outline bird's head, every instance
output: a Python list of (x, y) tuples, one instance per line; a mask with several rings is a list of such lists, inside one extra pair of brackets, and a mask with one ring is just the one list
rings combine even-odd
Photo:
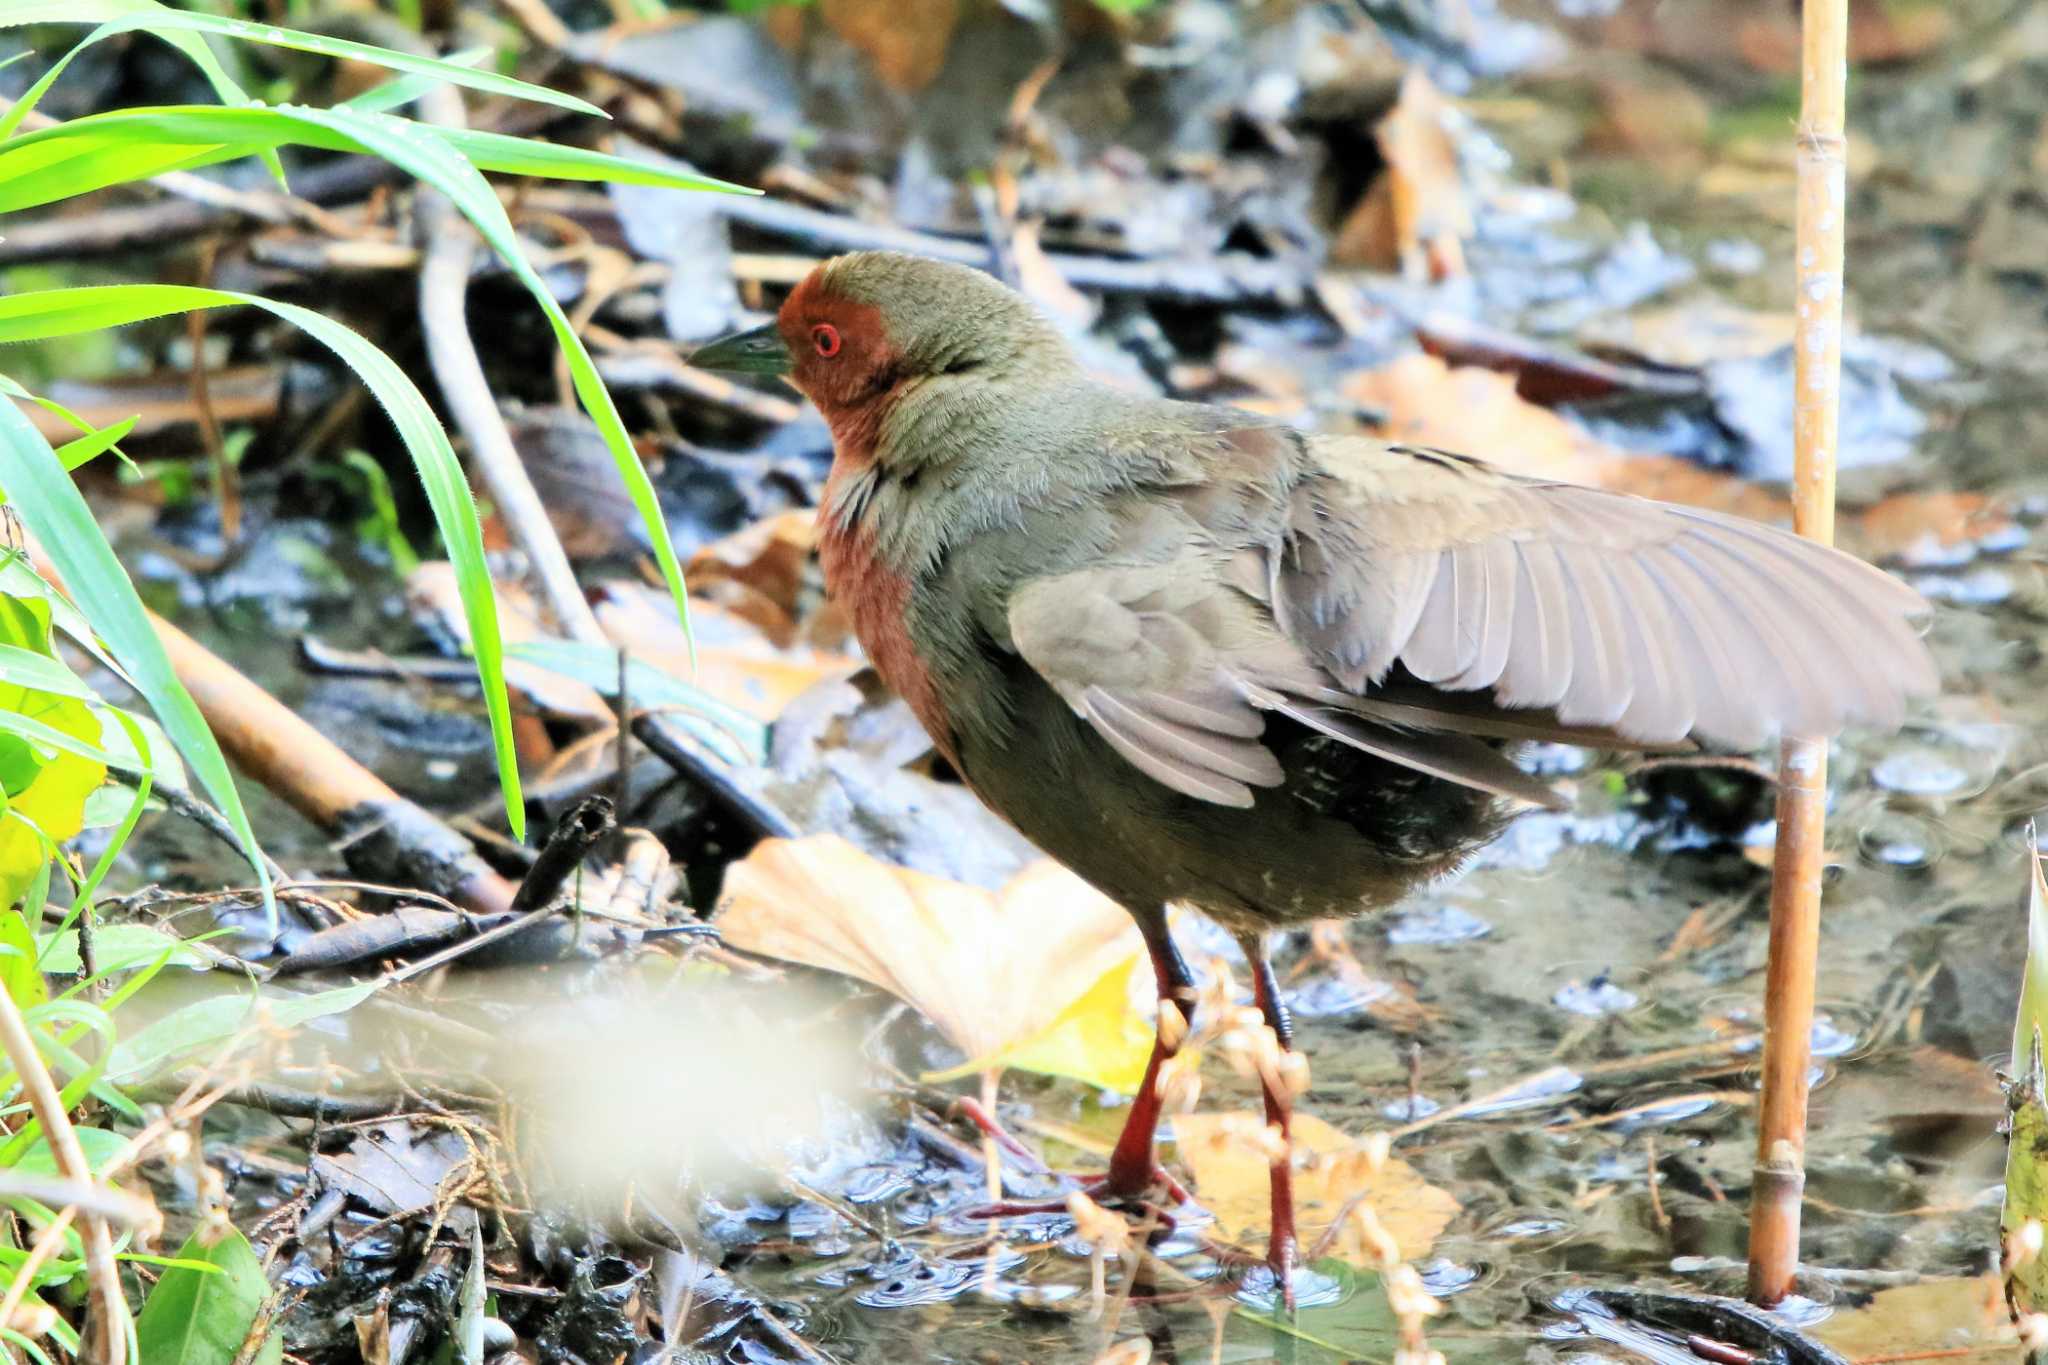
[(1041, 314), (1021, 297), (986, 274), (970, 267), (892, 252), (860, 252), (823, 262), (794, 288), (771, 324), (706, 345), (690, 358), (696, 367), (783, 375), (815, 403), (837, 432), (874, 427), (884, 410), (918, 392), (957, 381), (979, 385), (1062, 372), (1073, 364), (1067, 345)]

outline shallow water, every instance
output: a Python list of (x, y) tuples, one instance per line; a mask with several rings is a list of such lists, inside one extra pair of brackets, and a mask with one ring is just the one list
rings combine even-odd
[[(1904, 456), (1846, 472), (1851, 504), (1903, 487), (1987, 493), (2014, 513), (1984, 535), (1916, 551), (1903, 571), (1940, 604), (1932, 634), (1946, 688), (1898, 737), (1848, 736), (1831, 754), (1830, 870), (1823, 947), (1805, 1256), (1815, 1266), (1947, 1278), (1979, 1275), (1992, 1263), (2003, 1152), (1993, 1068), (2006, 1049), (2022, 954), (2025, 827), (2048, 796), (2048, 750), (2038, 733), (2048, 675), (2039, 643), (2048, 608), (2036, 516), (2047, 504), (2048, 258), (2041, 257), (2048, 35), (2039, 8), (1963, 7), (1947, 44), (1859, 83), (1851, 119), (1867, 144), (1851, 206), (1850, 311), (1879, 348), (1869, 442)], [(1316, 1082), (1301, 1108), (1352, 1135), (1398, 1126), (1397, 1153), (1460, 1207), (1420, 1268), (1447, 1308), (1430, 1339), (1455, 1360), (1605, 1360), (1610, 1347), (1565, 1335), (1542, 1305), (1571, 1282), (1738, 1292), (1753, 1139), (1754, 1047), (1764, 953), (1768, 803), (1752, 779), (1586, 769), (1575, 815), (1528, 817), (1465, 874), (1347, 937), (1370, 972), (1406, 986), (1424, 1012), (1420, 1028), (1391, 1029), (1297, 938), (1276, 946)], [(879, 1240), (820, 1202), (732, 1195), (697, 1218), (736, 1281), (835, 1358), (852, 1361), (1089, 1362), (1112, 1334), (1086, 1318), (1088, 1259), (1063, 1215), (1007, 1223), (999, 1255), (964, 1211), (980, 1201), (981, 1175), (888, 1120), (855, 1123), (800, 1175), (887, 1236)], [(1755, 123), (1789, 148), (1783, 84), (1709, 52), (1679, 77), (1631, 58), (1618, 79), (1688, 83), (1714, 116), (1690, 167), (1657, 153), (1583, 152), (1580, 135), (1600, 114), (1586, 75), (1609, 55), (1575, 36), (1589, 67), (1473, 86), (1471, 110), (1514, 180), (1535, 181), (1562, 147), (1579, 207), (1569, 226), (1601, 252), (1593, 290), (1583, 258), (1558, 266), (1556, 289), (1506, 264), (1531, 243), (1481, 224), (1472, 286), (1443, 286), (1442, 298), (1505, 327), (1569, 342), (1587, 317), (1709, 299), (1782, 312), (1789, 297), (1789, 177), (1758, 170), (1738, 193), (1730, 140)], [(303, 676), (278, 647), (279, 629), (311, 628), (345, 646), (380, 638), (404, 611), (320, 528), (286, 528), (266, 578), (309, 585), (291, 619), (250, 619), (166, 564), (137, 576), (284, 699), (349, 731), (351, 750), (410, 794), (435, 804), (489, 779), (475, 717), (458, 708), (428, 743), (411, 708), (379, 727), (379, 688)], [(1218, 1274), (1193, 1222), (1158, 1250), (1170, 1270), (1123, 1308), (1114, 1336), (1149, 1335), (1158, 1362), (1385, 1359), (1394, 1351), (1383, 1298), (1368, 1275), (1319, 1282), (1291, 1332), (1272, 1327), (1250, 1291), (1219, 1321), (1199, 1289)], [(1738, 371), (1725, 403), (1594, 404), (1577, 416), (1617, 442), (1769, 468), (1770, 403), (1745, 399), (1780, 376)], [(1012, 1076), (1002, 1112), (1058, 1166), (1091, 1166), (1114, 1138), (1123, 1106), (1073, 1084)], [(258, 796), (254, 810), (274, 855), (319, 861), (319, 844), (290, 812)], [(916, 1019), (896, 1019), (886, 1036), (909, 1070), (943, 1060)], [(1814, 1284), (1818, 1331), (1862, 1302), (1854, 1278)], [(147, 844), (144, 877), (176, 876), (207, 851)], [(1254, 1108), (1254, 1092), (1215, 1068), (1206, 1108)], [(787, 1358), (753, 1336), (712, 1344), (731, 1361)], [(1014, 1194), (1057, 1192), (1020, 1171)]]

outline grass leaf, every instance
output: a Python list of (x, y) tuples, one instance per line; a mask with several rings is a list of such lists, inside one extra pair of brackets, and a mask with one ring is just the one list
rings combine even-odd
[[(0, 403), (0, 485), (9, 503), (35, 533), (79, 609), (150, 706), (241, 842), (274, 915), (270, 877), (227, 763), (196, 704), (177, 677), (126, 572), (108, 544), (86, 502), (50, 445), (14, 403)], [(14, 295), (0, 301), (13, 303), (30, 295)]]
[[(128, 285), (37, 291), (0, 297), (0, 342), (27, 340), (113, 326), (195, 309), (240, 305), (260, 307), (298, 326), (331, 349), (356, 372), (387, 412), (412, 458), (456, 572), (492, 730), (499, 777), (513, 834), (524, 837), (524, 809), (503, 670), (502, 640), (476, 506), (458, 458), (426, 399), (394, 360), (355, 332), (312, 310), (257, 296), (188, 286)], [(195, 769), (201, 768), (174, 727), (166, 726)], [(51, 533), (23, 513), (47, 546)], [(95, 528), (88, 530), (111, 561), (112, 555)], [(0, 476), (0, 486), (12, 491), (12, 482)]]
[[(0, 134), (10, 133), (71, 61), (90, 45), (125, 32), (143, 30), (192, 54), (186, 40), (205, 51), (202, 35), (214, 35), (364, 63), (470, 88), (605, 118), (604, 111), (580, 98), (484, 69), (334, 37), (258, 23), (222, 15), (175, 9), (162, 5), (98, 4), (89, 2), (77, 5), (19, 4), (0, 7), (0, 25), (28, 22), (61, 23), (103, 22), (61, 58), (0, 121)], [(231, 93), (215, 85), (224, 100), (245, 98), (237, 86)], [(19, 17), (24, 11), (40, 15), (28, 21)]]
[[(139, 1360), (194, 1365), (234, 1365), (270, 1294), (261, 1263), (243, 1233), (229, 1226), (224, 1233), (201, 1226), (177, 1252), (177, 1261), (205, 1263), (207, 1271), (176, 1264), (167, 1269), (149, 1293), (135, 1326)], [(274, 1365), (282, 1359), (283, 1337), (274, 1331), (250, 1359), (256, 1365)]]

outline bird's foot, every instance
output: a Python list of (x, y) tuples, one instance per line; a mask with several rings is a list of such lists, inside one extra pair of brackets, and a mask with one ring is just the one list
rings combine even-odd
[(1154, 1159), (1141, 1178), (1134, 1178), (1119, 1171), (1113, 1162), (1111, 1172), (1083, 1185), (1083, 1192), (1099, 1203), (1107, 1205), (1145, 1204), (1153, 1190), (1163, 1190), (1175, 1207), (1192, 1203), (1192, 1197), (1188, 1189)]
[(962, 1095), (954, 1100), (951, 1111), (966, 1119), (1004, 1150), (1024, 1163), (1029, 1170), (1038, 1173), (1046, 1172), (1047, 1168), (1041, 1158), (1005, 1129), (997, 1118), (977, 1100)]
[(1299, 1248), (1291, 1226), (1284, 1229), (1275, 1227), (1269, 1243), (1266, 1267), (1278, 1287), (1285, 1311), (1291, 1316), (1297, 1309), (1296, 1276), (1299, 1269)]
[[(1081, 1185), (1078, 1193), (1105, 1207), (1118, 1209), (1155, 1225), (1160, 1235), (1171, 1234), (1179, 1223), (1171, 1210), (1189, 1205), (1193, 1199), (1184, 1185), (1155, 1162), (1146, 1181), (1132, 1189), (1133, 1182), (1117, 1179), (1114, 1173)], [(969, 1210), (965, 1216), (980, 1219), (1015, 1217), (1068, 1212), (1071, 1194), (1056, 1198), (1033, 1201), (1004, 1201)], [(1152, 1197), (1155, 1192), (1163, 1192), (1170, 1203), (1164, 1205)]]
[[(1292, 1318), (1301, 1310), (1327, 1306), (1341, 1301), (1346, 1293), (1346, 1282), (1308, 1266), (1295, 1264), (1284, 1277), (1277, 1273), (1268, 1259), (1255, 1260), (1237, 1279), (1234, 1292), (1240, 1301), (1277, 1316)], [(1227, 1264), (1234, 1258), (1219, 1256)], [(1242, 1265), (1244, 1258), (1239, 1257), (1236, 1264)]]

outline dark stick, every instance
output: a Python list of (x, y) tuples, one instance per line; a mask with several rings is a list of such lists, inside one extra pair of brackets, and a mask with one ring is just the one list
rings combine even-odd
[(558, 824), (517, 890), (510, 908), (515, 914), (548, 906), (591, 850), (615, 828), (613, 803), (607, 797), (594, 795), (586, 798)]
[(671, 728), (664, 717), (643, 713), (632, 721), (633, 736), (685, 778), (705, 789), (715, 801), (759, 838), (796, 838), (800, 831), (783, 815), (740, 786), (725, 768), (700, 754)]
[[(630, 806), (631, 762), (632, 749), (629, 652), (623, 645), (617, 649), (615, 762), (613, 806), (615, 819), (623, 820)], [(623, 854), (623, 835), (617, 850)]]
[[(163, 802), (168, 808), (192, 821), (233, 852), (238, 859), (247, 856), (237, 835), (224, 816), (213, 807), (187, 790), (152, 783), (149, 796)], [(109, 776), (127, 786), (136, 788), (146, 777), (141, 771), (109, 766)], [(281, 885), (291, 880), (287, 873), (265, 854), (265, 862), (274, 882)]]

